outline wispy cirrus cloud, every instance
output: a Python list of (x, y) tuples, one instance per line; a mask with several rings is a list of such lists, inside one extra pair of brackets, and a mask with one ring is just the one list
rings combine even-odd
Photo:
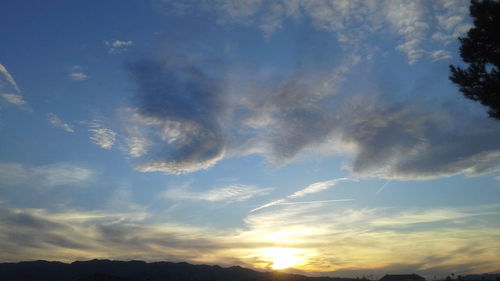
[[(264, 244), (279, 241), (274, 247), (297, 248), (312, 254), (301, 257), (307, 270), (312, 269), (316, 263), (323, 265), (322, 269), (330, 274), (337, 276), (351, 276), (356, 272), (361, 274), (373, 271), (384, 275), (389, 268), (403, 270), (408, 267), (424, 275), (430, 275), (445, 271), (447, 267), (461, 268), (467, 271), (484, 271), (497, 267), (485, 257), (478, 263), (472, 258), (458, 257), (456, 253), (462, 251), (478, 251), (484, 254), (490, 246), (492, 237), (498, 234), (499, 229), (497, 224), (480, 234), (476, 230), (479, 217), (491, 219), (499, 212), (498, 205), (455, 208), (444, 207), (440, 208), (409, 208), (404, 211), (388, 208), (355, 208), (336, 205), (316, 204), (298, 206), (285, 206), (272, 211), (250, 214), (245, 220), (248, 230), (242, 233), (240, 239), (244, 241), (253, 237)], [(428, 250), (422, 255), (414, 255), (414, 251), (410, 250), (416, 244)], [(478, 246), (479, 237), (484, 235), (487, 241)], [(266, 256), (255, 250), (260, 259), (265, 260)], [(453, 237), (447, 235), (456, 231), (461, 233)], [(356, 253), (353, 257), (348, 253)], [(367, 263), (370, 267), (366, 268)]]
[(341, 0), (323, 1), (291, 0), (269, 1), (255, 1), (235, 2), (231, 0), (223, 0), (214, 2), (208, 2), (204, 5), (198, 5), (198, 1), (185, 1), (181, 9), (172, 1), (163, 1), (164, 5), (168, 5), (171, 14), (178, 9), (180, 16), (186, 16), (186, 11), (193, 11), (199, 9), (216, 14), (218, 24), (234, 24), (258, 27), (268, 36), (281, 29), (287, 21), (310, 20), (315, 28), (331, 32), (344, 47), (360, 50), (373, 46), (372, 34), (380, 33), (391, 34), (398, 38), (397, 42), (393, 45), (394, 49), (406, 54), (409, 64), (413, 64), (427, 57), (437, 45), (446, 45), (468, 30), (470, 23), (468, 16), (468, 1), (464, 0), (451, 1), (443, 0), (427, 2), (423, 1), (396, 1), (392, 0), (372, 1), (355, 0), (346, 2)]
[(320, 192), (330, 188), (336, 185), (340, 182), (351, 180), (348, 178), (341, 178), (337, 179), (327, 181), (318, 182), (311, 184), (304, 188), (300, 190), (295, 192), (283, 199), (279, 199), (265, 204), (251, 210), (250, 213), (252, 213), (272, 206), (279, 205), (307, 204), (317, 203), (336, 202), (352, 201), (354, 199), (337, 199), (327, 200), (305, 201), (294, 201), (290, 202), (289, 199), (294, 199), (306, 196), (311, 194)]
[[(70, 209), (57, 210), (0, 208), (0, 245), (3, 250), (0, 254), (0, 260), (22, 260), (35, 257), (41, 259), (60, 259), (61, 255), (69, 261), (84, 258), (141, 259), (150, 260), (165, 259), (166, 252), (168, 260), (224, 264), (229, 257), (242, 257), (238, 259), (231, 259), (231, 263), (267, 270), (273, 263), (272, 249), (287, 249), (310, 274), (331, 274), (337, 276), (351, 276), (356, 273), (362, 274), (367, 271), (382, 272), (390, 268), (395, 271), (411, 268), (417, 273), (425, 275), (448, 274), (450, 268), (460, 267), (463, 274), (480, 271), (487, 272), (498, 269), (497, 253), (499, 225), (487, 223), (497, 217), (500, 211), (499, 205), (490, 205), (455, 208), (408, 208), (403, 211), (390, 208), (358, 208), (324, 204), (305, 204), (298, 206), (282, 206), (276, 210), (250, 214), (244, 221), (244, 228), (223, 231), (201, 226), (191, 226), (173, 222), (165, 223), (144, 223), (152, 214), (137, 216), (137, 212), (98, 210), (89, 211)], [(414, 245), (419, 245), (419, 253), (415, 254)]]
[(27, 104), (27, 103), (21, 95), (9, 93), (3, 93), (5, 94), (1, 94), (4, 99), (10, 103), (17, 105), (23, 105)]
[(204, 201), (217, 202), (215, 201), (235, 202), (244, 201), (256, 196), (266, 195), (274, 189), (270, 188), (258, 188), (254, 186), (242, 185), (230, 185), (211, 189), (204, 191), (193, 192), (188, 190), (187, 187), (173, 188), (167, 190), (162, 193), (163, 197), (174, 200), (183, 200)]
[(14, 186), (41, 187), (48, 188), (62, 186), (85, 186), (93, 180), (96, 173), (92, 170), (83, 166), (70, 163), (60, 163), (37, 166), (29, 166), (17, 163), (4, 162), (0, 162), (0, 181), (2, 185), (7, 187)]
[(133, 45), (133, 41), (131, 40), (126, 41), (118, 40), (112, 40), (110, 41), (104, 41), (105, 46), (109, 47), (108, 48), (108, 52), (111, 54), (117, 54), (126, 51), (128, 47)]
[(68, 73), (68, 77), (72, 80), (77, 81), (81, 81), (85, 80), (89, 78), (88, 75), (83, 72), (73, 72), (69, 74)]
[[(0, 94), (4, 99), (6, 101), (10, 103), (21, 107), (25, 109), (30, 110), (28, 104), (24, 98), (18, 85), (10, 73), (4, 65), (0, 64), (0, 73), (3, 76), (3, 80), (0, 76), (0, 91), (5, 92)], [(5, 84), (1, 82), (6, 82)]]
[(87, 130), (91, 133), (90, 139), (93, 143), (105, 149), (111, 149), (113, 146), (116, 140), (116, 132), (110, 129), (106, 128), (105, 129), (99, 121), (93, 121), (88, 123), (89, 128), (91, 128)]
[(90, 77), (85, 73), (84, 69), (85, 69), (83, 66), (79, 65), (71, 65), (73, 66), (69, 67), (69, 73), (67, 76), (70, 80), (77, 81), (82, 81), (87, 79)]
[(50, 124), (55, 127), (58, 128), (60, 128), (67, 132), (71, 133), (75, 132), (74, 131), (73, 127), (69, 125), (69, 124), (62, 121), (58, 116), (53, 113), (48, 113), (47, 116), (47, 118)]
[(320, 192), (338, 184), (340, 182), (350, 180), (347, 178), (338, 178), (340, 179), (328, 180), (330, 181), (317, 182), (312, 184), (301, 190), (297, 191), (287, 197), (291, 199), (302, 197), (311, 194), (315, 193)]
[(16, 82), (10, 73), (4, 65), (0, 64), (0, 72), (4, 77), (9, 84), (13, 87), (16, 92), (21, 92), (21, 91)]

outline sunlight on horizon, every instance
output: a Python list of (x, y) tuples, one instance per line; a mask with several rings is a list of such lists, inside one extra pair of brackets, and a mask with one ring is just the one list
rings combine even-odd
[(276, 270), (280, 270), (289, 268), (294, 267), (298, 267), (305, 264), (307, 260), (307, 252), (304, 250), (289, 248), (266, 248), (264, 249), (259, 249), (258, 252), (261, 253), (257, 256), (271, 264), (272, 269)]

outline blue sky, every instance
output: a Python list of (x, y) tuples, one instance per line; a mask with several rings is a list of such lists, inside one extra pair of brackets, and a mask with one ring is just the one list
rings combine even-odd
[(352, 276), (415, 272), (428, 276), (499, 271), (500, 216), (500, 124), (487, 117), (487, 109), (462, 97), (448, 78), (448, 64), (460, 64), (457, 38), (469, 29), (468, 1), (454, 0), (425, 1), (259, 0), (170, 1), (166, 0), (127, 1), (11, 1), (0, 8), (0, 201), (0, 261), (44, 259), (69, 261), (93, 258), (163, 260), (242, 266), (263, 270), (277, 269), (323, 275)]

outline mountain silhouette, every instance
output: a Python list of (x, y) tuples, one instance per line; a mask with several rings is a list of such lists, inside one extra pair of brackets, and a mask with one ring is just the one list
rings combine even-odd
[(11, 281), (352, 281), (356, 279), (344, 278), (320, 277), (310, 277), (302, 275), (284, 273), (275, 271), (269, 272), (262, 272), (236, 266), (224, 268), (217, 265), (195, 265), (184, 262), (177, 263), (169, 262), (153, 262), (149, 263), (141, 261), (88, 260), (90, 261), (78, 261), (71, 263), (67, 263), (48, 261), (30, 261), (14, 263), (0, 263), (0, 280)]

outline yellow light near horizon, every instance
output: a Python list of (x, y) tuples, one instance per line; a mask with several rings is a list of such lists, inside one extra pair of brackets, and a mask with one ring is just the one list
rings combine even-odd
[(262, 249), (263, 258), (269, 260), (272, 264), (272, 268), (276, 270), (280, 270), (300, 265), (304, 262), (304, 258), (300, 254), (302, 251), (296, 249), (284, 248), (268, 248), (266, 249)]

